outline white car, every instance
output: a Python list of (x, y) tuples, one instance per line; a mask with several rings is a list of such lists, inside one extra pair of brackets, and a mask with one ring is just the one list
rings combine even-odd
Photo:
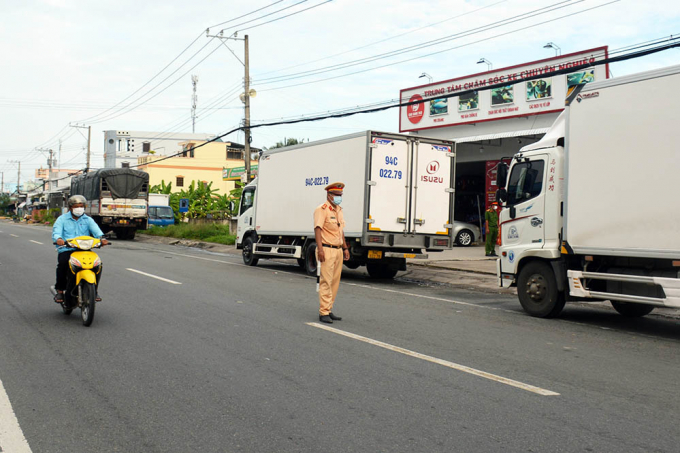
[(454, 240), (457, 245), (462, 246), (469, 246), (473, 243), (479, 241), (481, 237), (481, 233), (480, 228), (472, 224), (464, 222), (454, 221)]

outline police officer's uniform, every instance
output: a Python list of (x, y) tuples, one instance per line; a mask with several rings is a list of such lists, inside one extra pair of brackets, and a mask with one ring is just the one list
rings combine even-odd
[[(327, 322), (331, 321), (325, 317), (329, 317), (333, 320), (340, 320), (340, 318), (332, 314), (332, 310), (338, 291), (342, 270), (344, 249), (346, 249), (343, 232), (345, 225), (342, 208), (327, 201), (314, 210), (314, 228), (320, 229), (325, 261), (316, 263), (320, 266), (319, 297), (320, 307), (319, 312), (320, 320)], [(333, 183), (326, 187), (327, 192), (332, 195), (337, 194), (341, 195), (344, 187), (344, 183)]]

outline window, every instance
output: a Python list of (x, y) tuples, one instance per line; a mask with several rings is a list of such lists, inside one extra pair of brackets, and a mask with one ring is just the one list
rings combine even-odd
[(508, 205), (514, 205), (520, 203), (538, 196), (541, 192), (545, 165), (543, 160), (538, 160), (534, 161), (520, 163), (513, 166), (508, 185)]
[(248, 189), (243, 191), (241, 200), (241, 204), (240, 208), (239, 213), (242, 214), (253, 206), (255, 189)]
[(156, 214), (159, 218), (164, 219), (173, 219), (174, 217), (174, 213), (171, 207), (157, 207), (157, 212)]
[(184, 185), (184, 177), (182, 176), (177, 176), (176, 179), (176, 187), (183, 187)]
[(235, 150), (227, 148), (226, 158), (228, 159), (237, 160), (242, 160), (243, 158), (242, 152), (239, 150)]
[(122, 168), (128, 168), (130, 167), (130, 163), (128, 162), (123, 162), (122, 165), (121, 169)]
[(148, 153), (150, 150), (150, 142), (143, 142), (143, 151), (144, 153)]
[(157, 215), (157, 208), (155, 207), (149, 207), (148, 210), (148, 214), (150, 218), (155, 218)]

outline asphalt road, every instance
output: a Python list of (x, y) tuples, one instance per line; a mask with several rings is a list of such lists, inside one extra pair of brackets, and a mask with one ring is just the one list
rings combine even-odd
[[(170, 246), (119, 241), (99, 252), (105, 266), (100, 292), (105, 301), (98, 305), (93, 326), (83, 327), (77, 310), (68, 318), (52, 300), (48, 288), (53, 283), (56, 257), (48, 228), (0, 222), (0, 378), (20, 428), (33, 452), (621, 452), (677, 452), (680, 438), (680, 321), (658, 317), (628, 320), (608, 310), (568, 306), (560, 320), (540, 320), (524, 315), (514, 297), (401, 281), (375, 283), (360, 272), (346, 272), (334, 312), (345, 318), (324, 329), (318, 322), (315, 283), (294, 266), (262, 260), (257, 268), (244, 267), (238, 257)], [(160, 280), (127, 269), (132, 269), (179, 283)]]

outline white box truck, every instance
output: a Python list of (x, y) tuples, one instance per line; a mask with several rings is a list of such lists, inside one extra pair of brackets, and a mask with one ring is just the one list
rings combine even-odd
[(644, 316), (657, 307), (680, 307), (680, 211), (677, 206), (678, 176), (680, 169), (680, 127), (673, 93), (680, 84), (680, 65), (580, 86), (568, 98), (566, 108), (546, 135), (538, 142), (524, 147), (512, 159), (509, 171), (505, 165), (499, 167), (499, 187), (505, 186), (498, 194), (504, 205), (500, 215), (500, 234), (502, 241), (497, 267), (499, 283), (503, 287), (516, 286), (520, 303), (529, 314), (539, 317), (551, 317), (559, 314), (567, 300), (590, 301), (609, 301), (618, 312), (625, 316)]
[(350, 250), (351, 259), (344, 264), (352, 269), (366, 264), (370, 276), (377, 278), (393, 278), (399, 270), (406, 270), (406, 258), (427, 258), (426, 250), (438, 251), (452, 248), (454, 193), (455, 152), (454, 142), (405, 135), (369, 131), (350, 135), (267, 151), (260, 158), (257, 179), (245, 187), (241, 198), (237, 229), (237, 247), (243, 250), (244, 263), (254, 266), (262, 257), (294, 258), (310, 274), (316, 274), (315, 243), (313, 220), (314, 209), (326, 201), (325, 185), (338, 181), (346, 184), (342, 205), (346, 226), (344, 231)]

